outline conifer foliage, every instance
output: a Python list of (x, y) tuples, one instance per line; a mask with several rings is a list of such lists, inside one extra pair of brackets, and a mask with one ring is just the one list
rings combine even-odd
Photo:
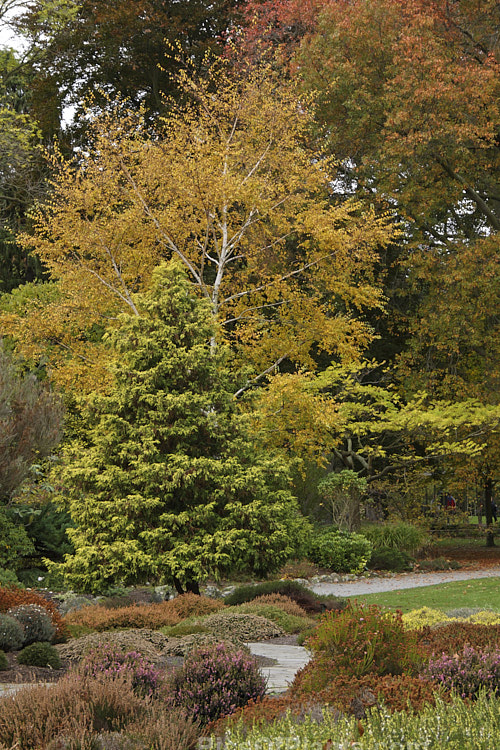
[(110, 335), (110, 342), (120, 361), (114, 365), (114, 385), (107, 395), (94, 395), (87, 410), (89, 426), (85, 444), (74, 445), (62, 482), (68, 489), (67, 503), (78, 528), (71, 531), (76, 553), (67, 557), (61, 568), (72, 586), (98, 592), (113, 583), (127, 584), (154, 580), (174, 583), (178, 591), (198, 591), (198, 583), (208, 576), (243, 570), (261, 575), (279, 567), (303, 540), (308, 530), (286, 485), (287, 465), (281, 460), (256, 455), (234, 410), (225, 347), (213, 345), (215, 331), (209, 303), (196, 298), (182, 267), (173, 261), (156, 269), (151, 291), (137, 298), (138, 315), (123, 315), (120, 327)]

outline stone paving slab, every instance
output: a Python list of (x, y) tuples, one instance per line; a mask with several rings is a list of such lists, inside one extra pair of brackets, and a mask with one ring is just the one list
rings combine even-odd
[(280, 693), (286, 691), (293, 680), (296, 673), (310, 661), (310, 655), (304, 647), (288, 645), (280, 645), (264, 642), (246, 643), (252, 654), (278, 660), (278, 664), (271, 666), (264, 666), (260, 668), (262, 672), (267, 678), (267, 693)]

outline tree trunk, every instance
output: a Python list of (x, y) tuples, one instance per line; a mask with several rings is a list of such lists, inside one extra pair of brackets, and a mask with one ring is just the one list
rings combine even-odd
[(495, 546), (493, 533), (491, 529), (492, 521), (493, 520), (492, 513), (493, 491), (493, 481), (491, 476), (488, 476), (485, 480), (485, 493), (484, 491), (485, 503), (486, 527), (487, 528), (486, 539), (486, 546), (491, 547)]
[(199, 584), (195, 581), (188, 580), (184, 587), (178, 578), (174, 577), (173, 580), (174, 586), (178, 594), (181, 595), (185, 593), (193, 593), (197, 595), (201, 595), (200, 594)]

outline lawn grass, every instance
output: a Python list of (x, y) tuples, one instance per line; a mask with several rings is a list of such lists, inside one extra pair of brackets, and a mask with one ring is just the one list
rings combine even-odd
[(393, 609), (399, 609), (405, 612), (425, 606), (445, 611), (465, 607), (488, 609), (500, 612), (500, 577), (492, 578), (473, 579), (420, 587), (367, 595), (358, 595), (348, 598)]

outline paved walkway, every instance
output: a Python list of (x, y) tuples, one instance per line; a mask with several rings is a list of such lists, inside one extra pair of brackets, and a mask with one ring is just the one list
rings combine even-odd
[(253, 655), (276, 659), (278, 663), (272, 666), (260, 666), (262, 672), (267, 678), (267, 693), (273, 694), (286, 691), (293, 680), (295, 675), (302, 667), (306, 665), (310, 658), (309, 654), (304, 647), (288, 645), (280, 645), (264, 642), (246, 643)]
[(308, 584), (315, 593), (323, 595), (351, 596), (390, 591), (435, 585), (449, 582), (494, 577), (500, 577), (500, 567), (494, 566), (475, 570), (469, 569), (444, 571), (425, 573), (417, 573), (399, 574), (393, 577), (368, 578), (338, 583), (326, 583)]

